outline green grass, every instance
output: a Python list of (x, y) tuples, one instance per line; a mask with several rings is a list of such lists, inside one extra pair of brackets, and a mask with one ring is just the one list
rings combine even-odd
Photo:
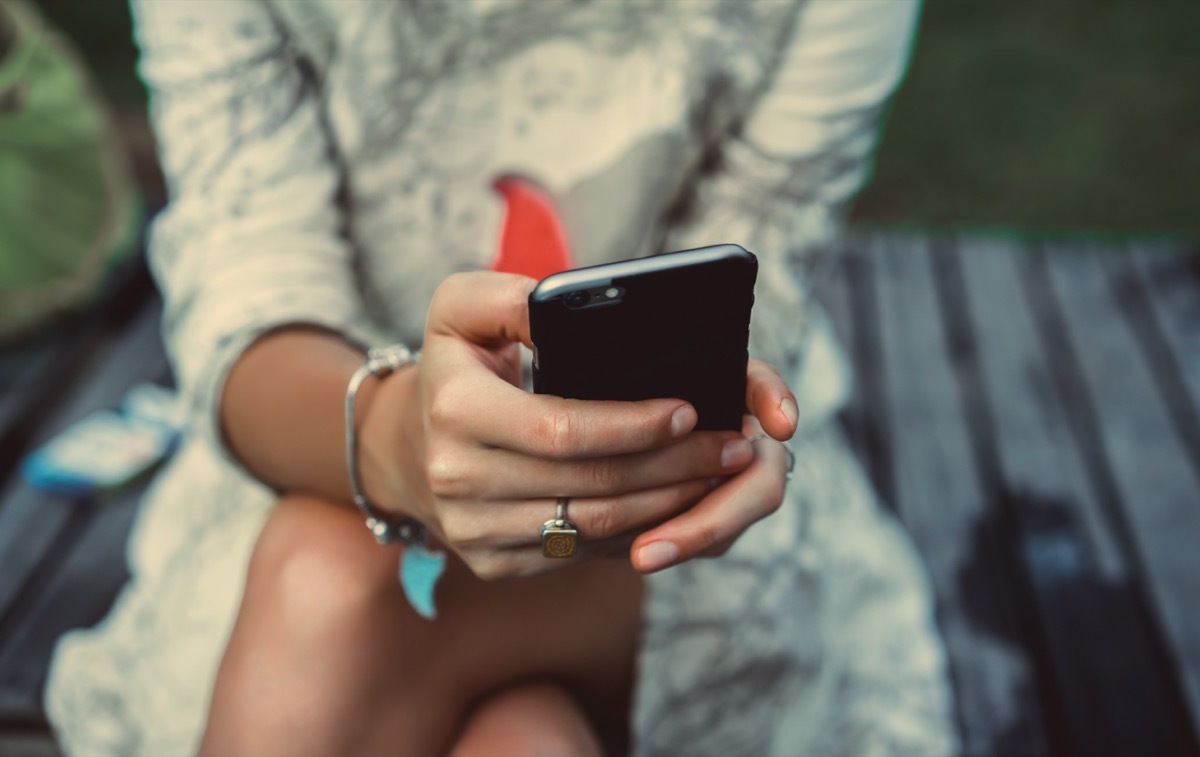
[(893, 106), (871, 186), (858, 201), (852, 220), (869, 223), (908, 223), (925, 226), (1003, 226), (1032, 231), (1166, 232), (1200, 237), (1200, 44), (1200, 5), (1180, 0), (1152, 0), (1148, 2), (1033, 3), (929, 2), (907, 82)]
[[(861, 223), (899, 223), (933, 227), (998, 226), (1031, 233), (1080, 230), (1119, 233), (1171, 233), (1200, 237), (1200, 5), (1192, 0), (1131, 0), (986, 2), (963, 0), (928, 0), (908, 79), (893, 107), (876, 166), (875, 180), (858, 201), (851, 220)], [(133, 71), (134, 55), (124, 0), (42, 0), (41, 6), (78, 43), (103, 88), (119, 104), (140, 108), (145, 97)]]

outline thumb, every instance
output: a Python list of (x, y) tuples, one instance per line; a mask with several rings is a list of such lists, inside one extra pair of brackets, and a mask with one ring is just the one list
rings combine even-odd
[(435, 292), (430, 308), (427, 326), (427, 336), (450, 335), (484, 346), (494, 346), (500, 343), (521, 342), (528, 347), (532, 346), (529, 333), (528, 296), (537, 284), (535, 279), (515, 274), (484, 271), (457, 273), (447, 278)]

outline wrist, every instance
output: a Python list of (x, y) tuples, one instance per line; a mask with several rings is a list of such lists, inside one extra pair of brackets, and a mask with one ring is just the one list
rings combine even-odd
[[(370, 351), (365, 362), (348, 381), (345, 398), (345, 419), (347, 466), (354, 502), (365, 518), (365, 525), (380, 544), (404, 544), (399, 571), (401, 585), (411, 607), (425, 619), (437, 617), (433, 591), (445, 568), (446, 558), (444, 552), (430, 550), (427, 530), (418, 513), (381, 508), (378, 503), (390, 501), (387, 493), (410, 490), (403, 482), (407, 459), (403, 421), (416, 405), (418, 387), (415, 377), (418, 355), (400, 344)], [(380, 440), (382, 445), (370, 444), (371, 452), (360, 453), (357, 404), (358, 392), (372, 375), (381, 380), (370, 411), (364, 410), (363, 424), (371, 428), (370, 438)], [(381, 474), (370, 480), (386, 483), (391, 479), (392, 487), (372, 486), (373, 496), (368, 495), (360, 469), (360, 456), (368, 461), (367, 469)], [(398, 412), (393, 412), (392, 399)]]
[(356, 426), (358, 430), (357, 464), (361, 491), (367, 501), (384, 515), (422, 519), (423, 509), (419, 505), (419, 452), (421, 448), (418, 377), (419, 365), (410, 364), (383, 376), (371, 376), (365, 380), (360, 391), (361, 404), (356, 409)]

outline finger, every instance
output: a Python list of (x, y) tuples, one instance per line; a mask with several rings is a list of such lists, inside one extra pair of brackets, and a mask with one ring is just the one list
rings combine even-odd
[(562, 558), (547, 558), (543, 553), (541, 546), (528, 546), (505, 550), (491, 551), (475, 554), (468, 552), (458, 554), (477, 577), (486, 580), (532, 577), (571, 566), (590, 559), (612, 557), (628, 554), (628, 544), (633, 540), (631, 536), (609, 543), (588, 545), (578, 544), (573, 556)]
[(689, 432), (697, 422), (695, 409), (679, 399), (664, 399), (641, 402), (590, 402), (532, 395), (496, 377), (507, 364), (496, 348), (517, 339), (528, 343), (527, 295), (536, 282), (525, 277), (484, 272), (454, 274), (439, 287), (431, 307), (424, 352), (423, 383), (427, 389), (428, 415), (437, 428), (480, 443), (556, 460), (620, 454), (660, 447)]
[(660, 449), (623, 455), (564, 461), (545, 460), (505, 450), (474, 448), (457, 446), (445, 454), (434, 448), (427, 453), (426, 473), (431, 491), (443, 500), (478, 500), (502, 501), (553, 496), (606, 497), (688, 481), (729, 475), (739, 472), (754, 460), (754, 450), (746, 439), (729, 432), (704, 432), (691, 435), (679, 442)]
[(747, 372), (747, 410), (758, 419), (766, 433), (780, 441), (785, 441), (791, 438), (797, 428), (798, 410), (795, 397), (774, 366), (761, 360), (753, 359), (749, 361)]
[[(580, 543), (596, 553), (611, 553), (621, 545), (626, 550), (640, 531), (651, 525), (663, 522), (692, 506), (713, 489), (708, 480), (695, 480), (611, 497), (573, 498), (567, 504), (565, 516), (578, 530)], [(540, 498), (506, 502), (465, 504), (445, 510), (440, 524), (441, 535), (458, 549), (516, 549), (541, 545), (541, 526), (557, 516), (556, 499)]]
[(777, 510), (783, 499), (786, 482), (787, 453), (779, 443), (764, 439), (754, 445), (759, 457), (744, 472), (719, 487), (692, 508), (664, 524), (641, 535), (635, 542), (632, 552), (633, 567), (644, 573), (650, 573), (713, 551), (720, 551), (723, 545), (732, 544), (749, 526)]
[(696, 425), (697, 413), (691, 405), (679, 399), (660, 399), (632, 402), (574, 400), (528, 393), (486, 372), (482, 374), (465, 362), (457, 367), (451, 363), (446, 370), (455, 374), (453, 378), (431, 384), (428, 413), (436, 428), (476, 444), (499, 448), (530, 456), (554, 460), (567, 460), (625, 454), (662, 447), (688, 434)]
[(461, 555), (476, 575), (485, 579), (525, 577), (539, 575), (583, 561), (600, 558), (626, 558), (639, 532), (634, 531), (596, 542), (578, 542), (573, 556), (566, 558), (546, 558), (540, 544), (520, 546), (508, 549), (481, 551), (477, 553), (467, 550)]
[(426, 338), (453, 335), (473, 343), (487, 346), (500, 342), (521, 342), (532, 348), (529, 332), (528, 297), (537, 284), (535, 279), (515, 274), (484, 271), (473, 271), (450, 275), (436, 290), (430, 306)]
[(596, 558), (625, 558), (637, 534), (633, 533), (619, 536), (602, 542), (590, 543), (578, 543), (574, 555), (564, 558), (546, 558), (540, 544), (490, 552), (468, 557), (472, 570), (482, 578), (510, 578), (534, 576)]

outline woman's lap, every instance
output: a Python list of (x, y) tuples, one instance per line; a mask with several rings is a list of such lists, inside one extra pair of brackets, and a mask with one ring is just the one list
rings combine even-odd
[(395, 575), (401, 548), (378, 546), (353, 510), (307, 498), (287, 498), (274, 507), (254, 550), (241, 609), (218, 678), (206, 744), (214, 753), (265, 752), (291, 742), (319, 753), (372, 752), (431, 753), (443, 751), (473, 705), (498, 690), (524, 680), (558, 681), (583, 703), (596, 724), (623, 733), (641, 608), (641, 579), (622, 561), (584, 563), (533, 579), (485, 583), (452, 558), (438, 593), (439, 617), (425, 621), (407, 605)]
[[(953, 742), (940, 644), (931, 624), (928, 591), (908, 545), (878, 510), (854, 463), (831, 432), (823, 431), (797, 443), (797, 473), (782, 511), (746, 534), (726, 558), (683, 566), (649, 578), (632, 720), (636, 754), (679, 753), (683, 735), (700, 727), (699, 753), (716, 753), (764, 724), (770, 733), (751, 739), (760, 744), (795, 744), (811, 754), (828, 750), (831, 744), (853, 751), (839, 733), (855, 732), (857, 744), (877, 726), (881, 737), (922, 731), (907, 742), (916, 751)], [(218, 663), (236, 613), (249, 557), (271, 503), (269, 492), (244, 480), (205, 450), (185, 450), (150, 498), (130, 551), (135, 578), (106, 622), (94, 631), (75, 633), (60, 646), (47, 695), (47, 707), (67, 747), (91, 753), (179, 753), (195, 750)], [(884, 670), (855, 663), (878, 641), (854, 632), (867, 609), (879, 607), (870, 622), (890, 624), (903, 641), (886, 644), (902, 653)], [(899, 686), (923, 693), (880, 722), (867, 704)], [(781, 715), (792, 713), (846, 713), (829, 726), (817, 718), (812, 732), (799, 737), (784, 727)], [(588, 595), (591, 590), (578, 580), (564, 580), (562, 593)], [(811, 539), (803, 549), (799, 533), (805, 512), (812, 512)], [(696, 705), (709, 692), (715, 708)]]

